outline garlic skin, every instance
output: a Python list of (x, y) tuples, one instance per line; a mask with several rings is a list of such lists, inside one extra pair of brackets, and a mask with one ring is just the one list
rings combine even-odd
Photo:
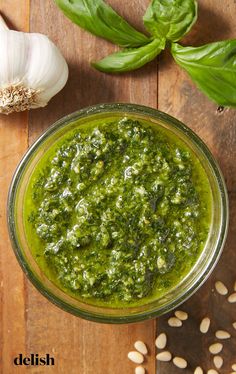
[(9, 30), (3, 20), (0, 18), (0, 54), (1, 58), (0, 69), (0, 113), (7, 114), (26, 110), (46, 106), (49, 100), (63, 88), (67, 81), (68, 77), (68, 67), (64, 58), (58, 49), (45, 35), (37, 33), (26, 33)]

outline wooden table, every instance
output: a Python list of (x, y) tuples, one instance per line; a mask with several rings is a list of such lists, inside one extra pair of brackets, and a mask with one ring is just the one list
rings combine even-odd
[[(140, 339), (148, 343), (149, 353), (145, 365), (149, 374), (159, 373), (170, 374), (182, 372), (171, 364), (156, 364), (154, 341), (157, 332), (168, 331), (168, 348), (176, 355), (184, 356), (189, 362), (189, 366), (185, 373), (193, 373), (196, 366), (201, 364), (205, 370), (213, 367), (212, 358), (208, 350), (208, 345), (215, 340), (214, 333), (217, 328), (228, 329), (232, 335), (232, 339), (224, 343), (223, 355), (225, 362), (220, 372), (224, 374), (231, 372), (230, 366), (236, 359), (236, 333), (231, 324), (236, 319), (235, 305), (230, 305), (225, 298), (216, 294), (213, 289), (215, 280), (220, 278), (232, 290), (236, 276), (236, 111), (227, 109), (222, 112), (218, 111), (216, 106), (195, 88), (185, 73), (174, 64), (169, 53), (165, 53), (157, 60), (142, 69), (133, 73), (120, 76), (110, 76), (94, 71), (89, 65), (90, 60), (97, 59), (114, 50), (112, 45), (81, 30), (64, 17), (52, 0), (0, 0), (0, 10), (4, 15), (9, 25), (18, 30), (45, 33), (59, 46), (69, 64), (70, 74), (69, 80), (64, 90), (54, 98), (46, 108), (7, 116), (0, 115), (0, 205), (1, 209), (0, 238), (0, 286), (1, 290), (0, 329), (1, 333), (0, 344), (1, 374), (23, 373), (108, 374), (132, 374), (136, 366), (127, 360), (127, 352), (132, 349), (135, 340)], [(8, 237), (5, 218), (7, 193), (14, 169), (29, 145), (55, 120), (82, 107), (97, 103), (117, 101), (139, 103), (163, 110), (183, 121), (205, 140), (218, 161), (224, 173), (229, 193), (231, 215), (229, 235), (223, 255), (214, 273), (205, 284), (182, 308), (189, 312), (190, 318), (180, 330), (167, 327), (168, 316), (138, 324), (120, 326), (95, 324), (67, 314), (50, 303), (31, 285), (22, 272), (14, 256)], [(199, 0), (199, 21), (187, 38), (188, 42), (194, 45), (236, 36), (236, 4), (234, 0)], [(49, 353), (55, 357), (56, 363), (55, 367), (36, 367), (26, 368), (14, 367), (13, 358), (20, 353), (26, 354), (33, 353), (43, 354)], [(138, 27), (142, 27), (140, 19), (149, 1), (134, 0), (126, 1), (111, 0), (110, 3)], [(210, 333), (204, 336), (199, 333), (199, 322), (206, 314), (212, 318)]]

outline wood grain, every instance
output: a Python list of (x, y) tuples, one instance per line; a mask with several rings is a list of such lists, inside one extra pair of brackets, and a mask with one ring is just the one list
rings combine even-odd
[[(235, 318), (235, 306), (228, 303), (225, 297), (220, 297), (214, 290), (214, 282), (219, 279), (225, 282), (229, 289), (233, 292), (233, 284), (236, 279), (236, 253), (235, 248), (236, 226), (236, 112), (232, 109), (226, 109), (220, 112), (215, 104), (209, 101), (193, 84), (185, 72), (176, 65), (169, 54), (165, 53), (160, 59), (158, 95), (159, 99), (159, 109), (171, 114), (181, 120), (195, 131), (207, 144), (219, 163), (225, 177), (229, 193), (229, 202), (231, 211), (229, 236), (220, 261), (210, 278), (200, 290), (187, 302), (180, 308), (188, 311), (191, 317), (180, 330), (168, 327), (167, 321), (172, 313), (158, 320), (158, 333), (166, 330), (169, 340), (168, 348), (175, 354), (185, 357), (189, 363), (188, 367), (185, 371), (186, 374), (192, 374), (196, 366), (200, 365), (204, 368), (204, 372), (214, 367), (212, 359), (207, 347), (216, 340), (214, 334), (217, 329), (228, 329), (232, 335), (232, 339), (224, 343), (224, 349), (222, 355), (225, 363), (219, 373), (223, 374), (230, 373), (232, 364), (236, 356), (236, 334), (232, 327), (232, 323)], [(196, 46), (206, 43), (235, 37), (236, 33), (235, 19), (236, 15), (236, 5), (234, 0), (225, 0), (223, 8), (221, 0), (199, 0), (199, 20), (189, 36), (185, 39), (185, 43)], [(199, 329), (200, 320), (207, 315), (211, 317), (212, 322), (209, 334), (205, 335), (200, 334)], [(180, 371), (172, 364), (157, 364), (157, 373), (168, 374)]]
[[(46, 34), (58, 45), (69, 64), (70, 74), (69, 80), (64, 90), (52, 100), (46, 108), (30, 112), (29, 131), (30, 143), (53, 122), (64, 115), (89, 105), (106, 102), (133, 102), (156, 107), (157, 93), (157, 67), (155, 62), (146, 67), (138, 72), (121, 76), (110, 76), (97, 72), (90, 67), (88, 61), (98, 59), (114, 50), (114, 46), (83, 31), (69, 21), (64, 16), (56, 7), (52, 1), (46, 0), (42, 2), (32, 1), (31, 10), (30, 31), (35, 32), (41, 32)], [(154, 340), (155, 334), (155, 321), (150, 321), (130, 326), (101, 325), (81, 320), (66, 313), (55, 307), (45, 299), (27, 282), (28, 305), (27, 324), (27, 351), (43, 353), (49, 352), (55, 355), (57, 362), (56, 368), (48, 368), (46, 373), (95, 374), (113, 373), (111, 374), (133, 373), (135, 365), (128, 361), (127, 354), (133, 347), (134, 340), (141, 339), (148, 343), (150, 354), (145, 364), (150, 374), (155, 372)], [(114, 0), (110, 3), (118, 9), (122, 9), (129, 18), (137, 21), (139, 14), (136, 12), (144, 7), (144, 1), (130, 1), (125, 8), (124, 4)], [(36, 367), (32, 373), (41, 373), (42, 369)], [(53, 22), (47, 22), (53, 16)]]
[[(188, 367), (185, 371), (186, 374), (192, 374), (197, 366), (201, 365), (205, 372), (214, 367), (213, 362), (213, 357), (207, 348), (216, 341), (215, 332), (220, 329), (228, 331), (232, 335), (231, 339), (222, 342), (224, 347), (221, 355), (224, 360), (224, 364), (220, 371), (220, 374), (226, 374), (231, 373), (231, 365), (235, 362), (236, 352), (236, 332), (231, 325), (236, 319), (235, 308), (235, 304), (229, 304), (227, 298), (216, 293), (214, 285), (217, 280), (222, 280), (229, 290), (229, 294), (233, 292), (233, 286), (236, 279), (236, 272), (235, 268), (236, 258), (235, 246), (236, 228), (236, 192), (229, 193), (231, 211), (230, 218), (230, 225), (228, 239), (224, 249), (223, 254), (215, 270), (208, 280), (200, 290), (179, 308), (180, 309), (188, 312), (190, 317), (183, 325), (181, 329), (172, 328), (168, 326), (168, 318), (174, 314), (170, 313), (160, 318), (157, 325), (158, 329), (158, 333), (165, 331), (168, 336), (168, 349), (175, 355), (183, 357), (188, 360)], [(159, 362), (157, 366), (157, 374), (171, 374), (176, 370), (172, 363), (161, 363)], [(201, 334), (199, 330), (199, 326), (202, 319), (207, 316), (211, 319), (211, 324), (209, 332), (205, 335)]]
[[(159, 105), (159, 109), (164, 111), (176, 117), (181, 120), (190, 127), (204, 140), (219, 162), (225, 177), (229, 191), (236, 190), (236, 165), (235, 161), (236, 155), (236, 142), (235, 109), (226, 109), (222, 112), (217, 110), (217, 105), (207, 99), (205, 95), (199, 91), (190, 79), (185, 71), (176, 65), (169, 53), (165, 53), (160, 57), (159, 70), (159, 84), (158, 89)], [(235, 22), (236, 12), (236, 5), (234, 0), (228, 0), (224, 2), (225, 6), (223, 8), (221, 0), (199, 0), (199, 20), (186, 40), (189, 45), (198, 46), (205, 43), (232, 38), (236, 35), (236, 26)]]
[[(222, 257), (215, 271), (207, 282), (182, 308), (188, 311), (191, 317), (180, 330), (168, 328), (167, 321), (168, 315), (157, 320), (158, 332), (168, 331), (168, 347), (175, 354), (187, 357), (189, 364), (186, 374), (193, 373), (195, 366), (202, 364), (206, 370), (213, 366), (211, 356), (208, 352), (208, 346), (214, 339), (214, 333), (217, 328), (229, 329), (234, 340), (229, 342), (225, 342), (223, 354), (225, 361), (221, 374), (230, 373), (230, 366), (235, 358), (235, 330), (229, 327), (235, 318), (235, 307), (214, 292), (214, 281), (221, 278), (231, 290), (236, 274), (235, 266), (236, 256), (235, 248), (236, 226), (236, 115), (234, 110), (224, 110), (221, 114), (217, 110), (217, 106), (212, 103), (196, 89), (184, 72), (174, 64), (168, 52), (161, 56), (158, 66), (155, 61), (136, 72), (119, 76), (111, 76), (100, 73), (90, 68), (88, 61), (100, 58), (115, 50), (114, 46), (83, 31), (66, 19), (51, 0), (30, 0), (18, 0), (17, 3), (10, 0), (0, 0), (0, 10), (15, 29), (46, 33), (59, 47), (69, 63), (70, 77), (65, 89), (54, 98), (46, 108), (34, 110), (29, 113), (15, 114), (8, 117), (0, 116), (0, 250), (0, 374), (11, 374), (16, 372), (68, 374), (132, 374), (135, 366), (127, 360), (127, 352), (133, 348), (133, 342), (138, 339), (142, 339), (148, 344), (149, 352), (145, 365), (149, 374), (155, 374), (154, 340), (156, 333), (156, 321), (149, 321), (133, 325), (118, 326), (97, 324), (79, 319), (64, 312), (53, 305), (42, 296), (35, 289), (25, 278), (14, 257), (8, 238), (6, 226), (6, 201), (9, 184), (16, 165), (26, 149), (49, 125), (62, 116), (85, 106), (103, 102), (131, 102), (156, 107), (177, 117), (197, 132), (206, 142), (218, 160), (224, 173), (229, 191), (231, 213), (229, 237)], [(199, 0), (200, 10), (198, 23), (184, 42), (195, 45), (221, 39), (234, 37), (236, 30), (235, 22), (236, 10), (235, 0), (224, 0), (224, 7), (221, 0)], [(32, 352), (42, 354), (49, 353), (56, 358), (56, 366), (43, 369), (39, 367), (15, 368), (12, 364), (13, 357), (20, 352), (28, 354)], [(142, 28), (141, 17), (149, 1), (133, 0), (129, 2), (114, 0), (108, 2), (138, 28)], [(202, 336), (198, 331), (200, 319), (208, 314), (213, 320), (209, 334)], [(180, 371), (171, 364), (157, 364), (157, 374), (176, 374)]]
[[(0, 219), (0, 288), (1, 292), (0, 319), (0, 329), (1, 333), (0, 344), (0, 372), (4, 374), (12, 373), (12, 361), (19, 351), (25, 352), (26, 333), (25, 318), (25, 300), (24, 277), (20, 269), (12, 250), (9, 240), (6, 222), (6, 204), (9, 185), (15, 168), (20, 159), (27, 148), (28, 142), (28, 113), (21, 113), (8, 116), (0, 115)], [(29, 1), (25, 0), (19, 0), (16, 8), (12, 1), (0, 1), (0, 9), (9, 26), (24, 31), (28, 31), (29, 27)], [(24, 372), (24, 370), (19, 370), (19, 372)]]

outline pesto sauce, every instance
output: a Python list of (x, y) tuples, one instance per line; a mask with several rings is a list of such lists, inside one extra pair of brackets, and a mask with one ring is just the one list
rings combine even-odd
[(25, 201), (25, 223), (27, 239), (38, 264), (49, 278), (67, 293), (87, 302), (115, 306), (143, 304), (148, 300), (159, 297), (177, 284), (192, 268), (203, 248), (207, 239), (211, 221), (211, 191), (207, 177), (199, 161), (190, 149), (174, 135), (169, 136), (168, 132), (130, 118), (119, 118), (112, 121), (99, 120), (100, 122), (87, 127), (80, 126), (72, 132), (66, 133), (36, 167), (29, 183)]

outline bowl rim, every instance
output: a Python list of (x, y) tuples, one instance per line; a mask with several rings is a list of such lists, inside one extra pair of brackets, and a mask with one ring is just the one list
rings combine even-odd
[[(166, 313), (175, 308), (185, 301), (197, 291), (210, 275), (215, 267), (221, 255), (228, 231), (229, 211), (228, 196), (224, 178), (217, 162), (207, 146), (196, 133), (176, 118), (156, 109), (141, 105), (128, 103), (107, 103), (86, 107), (65, 116), (59, 119), (45, 130), (33, 143), (24, 154), (15, 171), (10, 185), (7, 202), (7, 219), (9, 235), (14, 252), (19, 263), (27, 277), (40, 293), (60, 308), (72, 314), (92, 321), (106, 323), (131, 323), (154, 318)], [(21, 178), (35, 151), (39, 148), (43, 141), (47, 139), (55, 133), (61, 128), (81, 118), (98, 114), (115, 113), (145, 115), (164, 122), (182, 132), (188, 137), (191, 142), (195, 143), (200, 149), (212, 168), (216, 177), (222, 205), (222, 221), (221, 228), (215, 248), (214, 253), (209, 262), (205, 267), (196, 282), (183, 294), (178, 298), (157, 310), (146, 311), (136, 314), (132, 314), (125, 316), (117, 316), (87, 312), (76, 307), (63, 300), (48, 289), (36, 276), (31, 270), (27, 262), (18, 243), (15, 221), (15, 201), (20, 178)]]

